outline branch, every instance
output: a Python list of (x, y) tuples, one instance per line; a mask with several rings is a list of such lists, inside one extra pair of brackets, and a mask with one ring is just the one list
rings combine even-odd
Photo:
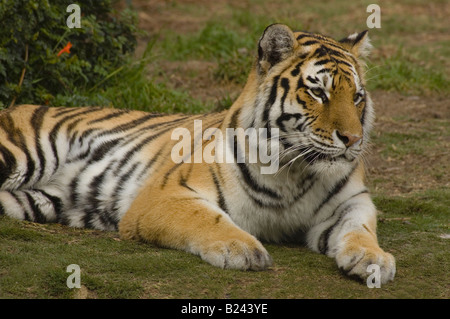
[[(22, 70), (22, 71), (20, 79), (19, 84), (18, 83), (19, 89), (21, 87), (23, 82), (26, 71), (26, 64)], [(25, 49), (25, 58), (24, 60), (25, 64), (27, 63), (28, 59), (28, 44), (26, 44)], [(9, 108), (11, 108), (14, 104), (17, 97), (17, 95), (16, 95), (11, 102), (11, 105), (10, 103)]]

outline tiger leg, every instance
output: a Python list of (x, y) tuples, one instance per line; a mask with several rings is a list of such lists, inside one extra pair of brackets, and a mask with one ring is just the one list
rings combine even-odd
[(380, 281), (383, 284), (393, 279), (396, 271), (395, 260), (391, 254), (383, 251), (379, 246), (376, 234), (376, 209), (367, 193), (363, 193), (352, 198), (338, 207), (328, 219), (313, 227), (308, 234), (308, 244), (312, 249), (336, 259), (337, 264), (340, 269), (350, 276), (357, 276), (364, 280), (372, 274), (372, 269), (367, 267), (373, 264), (379, 266), (380, 272)]
[[(137, 239), (167, 247), (183, 250), (200, 256), (203, 260), (217, 267), (224, 268), (247, 270), (261, 270), (270, 266), (272, 262), (271, 257), (263, 246), (257, 239), (234, 224), (228, 216), (220, 209), (202, 198), (190, 196), (180, 196), (155, 200), (156, 194), (146, 189), (138, 196), (119, 224), (119, 231), (122, 238), (127, 239)], [(148, 198), (152, 198), (152, 205), (148, 204)]]

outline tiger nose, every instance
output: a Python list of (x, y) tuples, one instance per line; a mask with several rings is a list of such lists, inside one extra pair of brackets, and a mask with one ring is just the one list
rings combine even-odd
[(338, 131), (336, 131), (337, 136), (344, 144), (348, 149), (350, 147), (362, 139), (362, 136), (356, 135), (351, 134), (347, 132), (341, 133)]

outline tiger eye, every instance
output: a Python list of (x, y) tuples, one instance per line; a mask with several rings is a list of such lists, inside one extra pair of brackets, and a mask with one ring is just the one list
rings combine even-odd
[(311, 89), (311, 92), (317, 97), (322, 98), (323, 92), (321, 89), (317, 89), (318, 88), (314, 89)]

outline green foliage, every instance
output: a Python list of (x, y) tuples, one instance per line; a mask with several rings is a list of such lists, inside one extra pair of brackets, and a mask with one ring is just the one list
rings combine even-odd
[[(94, 86), (106, 87), (104, 79), (128, 61), (128, 53), (133, 52), (136, 45), (135, 35), (137, 31), (135, 14), (128, 10), (118, 13), (113, 10), (112, 0), (82, 0), (74, 2), (81, 7), (81, 28), (68, 28), (66, 21), (72, 12), (66, 12), (69, 2), (61, 0), (50, 1), (46, 0), (18, 0), (14, 1), (2, 0), (0, 6), (0, 19), (2, 26), (0, 33), (0, 109), (6, 107), (15, 99), (15, 104), (26, 103), (53, 104), (55, 100), (61, 102), (61, 96), (66, 96), (68, 104), (77, 105), (90, 103), (90, 98), (80, 93)], [(68, 53), (58, 54), (69, 42), (73, 45)], [(23, 83), (21, 78), (24, 72)]]

